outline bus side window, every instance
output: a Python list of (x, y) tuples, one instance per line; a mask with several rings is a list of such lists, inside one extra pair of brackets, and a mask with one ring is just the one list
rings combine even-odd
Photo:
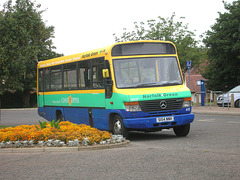
[(110, 67), (109, 62), (107, 59), (105, 62), (105, 69), (108, 69), (109, 73), (109, 77), (105, 78), (105, 82), (104, 80), (105, 86), (105, 98), (111, 98), (112, 96), (113, 91), (112, 86), (113, 81), (112, 83), (112, 81)]
[(103, 82), (103, 78), (102, 71), (104, 68), (104, 59), (102, 58), (100, 59), (96, 59), (92, 60), (92, 69), (93, 77), (92, 75), (93, 81), (93, 85), (92, 83), (93, 88), (104, 88)]
[(90, 74), (90, 70), (91, 64), (90, 60), (85, 60), (87, 61), (80, 61), (79, 64), (78, 74), (79, 84), (79, 88), (88, 88), (89, 90), (90, 86), (90, 80), (91, 82)]
[(44, 85), (45, 83), (44, 91), (49, 91), (50, 89), (50, 68), (46, 68), (45, 71), (45, 77), (44, 82), (45, 80)]
[(70, 89), (68, 90), (75, 89), (77, 88), (77, 80), (76, 63), (72, 63), (68, 64), (64, 64), (63, 74), (64, 78), (64, 89)]
[(43, 85), (44, 81), (43, 83), (44, 79), (44, 69), (39, 69), (39, 83), (38, 81), (39, 88), (38, 88), (40, 92), (43, 92)]
[(50, 76), (50, 90), (62, 90), (62, 66), (54, 66), (56, 67), (51, 67)]

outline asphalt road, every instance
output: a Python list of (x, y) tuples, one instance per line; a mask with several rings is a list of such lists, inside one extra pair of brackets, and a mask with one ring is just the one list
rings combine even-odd
[[(31, 153), (0, 153), (0, 179), (106, 179), (200, 179), (240, 179), (240, 117), (236, 116), (202, 115), (196, 115), (195, 121), (192, 125), (190, 134), (186, 137), (182, 138), (176, 137), (172, 131), (164, 131), (156, 133), (131, 133), (130, 138), (131, 144), (127, 147), (112, 149), (71, 152), (53, 152)], [(26, 119), (32, 119), (36, 117), (33, 110), (22, 113)], [(3, 117), (8, 117), (7, 114), (2, 113), (2, 123), (6, 123)], [(20, 115), (16, 115), (17, 122), (22, 122)], [(38, 118), (31, 123), (34, 124)], [(16, 111), (12, 114), (18, 114)]]
[(41, 122), (46, 121), (46, 120), (38, 115), (37, 110), (38, 109), (0, 109), (0, 125), (11, 126), (15, 126), (24, 124), (29, 125), (35, 124), (39, 124), (38, 120), (39, 121), (40, 120)]

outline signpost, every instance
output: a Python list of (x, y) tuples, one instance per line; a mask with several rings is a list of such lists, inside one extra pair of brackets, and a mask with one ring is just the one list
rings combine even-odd
[(191, 65), (192, 61), (186, 61), (187, 66), (188, 70), (189, 78), (189, 88), (191, 91), (190, 86), (190, 73)]

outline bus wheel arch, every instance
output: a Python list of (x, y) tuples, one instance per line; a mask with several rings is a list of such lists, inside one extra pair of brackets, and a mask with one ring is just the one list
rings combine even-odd
[(56, 110), (56, 121), (60, 120), (61, 121), (59, 122), (64, 121), (63, 115), (61, 110)]
[(117, 115), (117, 113), (112, 113), (110, 114), (109, 115), (109, 131), (112, 132), (113, 132), (113, 120), (115, 115)]

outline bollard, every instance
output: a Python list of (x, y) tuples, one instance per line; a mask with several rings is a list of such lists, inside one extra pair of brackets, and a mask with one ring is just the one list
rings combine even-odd
[(234, 108), (234, 94), (231, 94), (231, 108)]
[(196, 103), (198, 107), (199, 104), (199, 94), (196, 94)]
[(204, 84), (205, 80), (204, 79), (200, 79), (201, 83), (201, 106), (205, 106), (205, 98), (206, 94), (205, 83)]
[(214, 107), (217, 107), (217, 94), (214, 94)]

